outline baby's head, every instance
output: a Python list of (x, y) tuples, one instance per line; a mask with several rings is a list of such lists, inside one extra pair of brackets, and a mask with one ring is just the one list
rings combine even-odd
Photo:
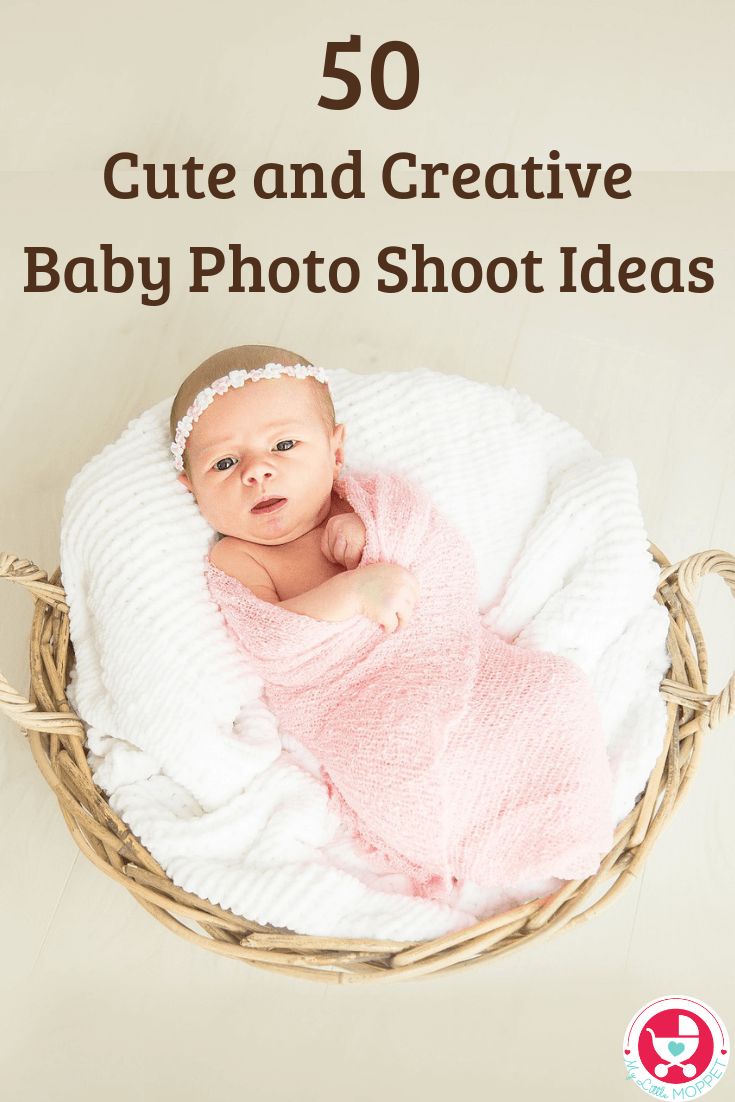
[[(219, 533), (262, 544), (285, 544), (313, 529), (329, 515), (332, 487), (344, 463), (345, 425), (335, 425), (335, 414), (328, 385), (312, 375), (300, 377), (283, 373), (273, 378), (246, 378), (241, 385), (222, 386), (193, 423), (183, 445), (183, 470), (178, 478), (193, 494), (202, 515)], [(204, 361), (184, 380), (173, 401), (170, 419), (171, 440), (175, 442), (177, 427), (201, 391), (233, 372), (263, 369), (270, 363), (291, 367), (301, 364), (315, 371), (309, 360), (274, 346), (244, 345), (223, 350)], [(255, 512), (251, 510), (262, 497), (285, 498), (284, 504), (270, 512)]]

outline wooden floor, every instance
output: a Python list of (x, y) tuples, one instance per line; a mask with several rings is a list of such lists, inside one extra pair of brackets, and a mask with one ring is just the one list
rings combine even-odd
[[(218, 348), (246, 342), (282, 344), (327, 367), (369, 372), (427, 367), (517, 388), (580, 429), (602, 452), (634, 460), (648, 535), (673, 561), (709, 547), (735, 552), (735, 384), (732, 303), (735, 289), (731, 102), (725, 42), (732, 39), (732, 14), (720, 5), (703, 21), (661, 3), (595, 5), (596, 28), (581, 3), (459, 6), (445, 31), (439, 4), (409, 4), (396, 22), (387, 3), (347, 21), (286, 4), (257, 17), (228, 2), (104, 11), (76, 1), (62, 6), (16, 6), (5, 13), (14, 47), (0, 85), (15, 110), (6, 128), (11, 156), (0, 180), (2, 207), (13, 214), (0, 248), (6, 357), (0, 371), (0, 548), (55, 570), (64, 493), (74, 474), (145, 409), (174, 393), (185, 373)], [(634, 885), (589, 924), (474, 968), (419, 983), (341, 987), (277, 977), (209, 954), (172, 935), (80, 854), (18, 728), (0, 716), (0, 1096), (13, 1101), (193, 1102), (206, 1091), (270, 1101), (480, 1098), (632, 1100), (621, 1054), (625, 1026), (640, 1006), (659, 996), (687, 995), (705, 1000), (735, 1034), (734, 944), (735, 718), (708, 734), (697, 776)], [(397, 202), (379, 194), (379, 165), (392, 150), (411, 149), (431, 160), (519, 163), (552, 147), (577, 160), (629, 161), (635, 169), (630, 200), (493, 205), (488, 199)], [(423, 98), (409, 119), (364, 104), (348, 119), (316, 110), (324, 43), (357, 27), (370, 47), (403, 36), (421, 50)], [(201, 295), (188, 294), (190, 244), (242, 242), (256, 256), (351, 255), (359, 259), (362, 281), (354, 293), (228, 294), (226, 278)], [(544, 254), (545, 293), (378, 293), (375, 257), (384, 244), (420, 242), (441, 257)], [(100, 241), (130, 256), (171, 254), (174, 284), (166, 305), (143, 306), (139, 293), (23, 294), (26, 245), (51, 245), (62, 258), (99, 254)], [(572, 244), (591, 257), (601, 242), (613, 242), (615, 257), (713, 256), (716, 287), (708, 294), (613, 293), (560, 294), (558, 246)], [(238, 167), (239, 195), (234, 201), (116, 202), (102, 188), (102, 165), (115, 149), (140, 150), (142, 160), (230, 160)], [(365, 201), (293, 200), (267, 205), (248, 190), (252, 167), (266, 160), (340, 162), (358, 145), (363, 151)], [(698, 604), (710, 658), (710, 691), (719, 691), (735, 669), (735, 604), (721, 581), (706, 579)], [(3, 584), (0, 669), (11, 684), (26, 693), (31, 599)], [(523, 67), (529, 84), (512, 92), (513, 109), (499, 110)], [(280, 76), (267, 96), (276, 39)], [(697, 60), (707, 80), (679, 79)], [(173, 51), (169, 19), (176, 17), (181, 37)], [(520, 9), (534, 9), (531, 41)], [(580, 97), (571, 72), (594, 90)], [(714, 114), (710, 147), (702, 116)], [(298, 32), (285, 37), (286, 13)]]

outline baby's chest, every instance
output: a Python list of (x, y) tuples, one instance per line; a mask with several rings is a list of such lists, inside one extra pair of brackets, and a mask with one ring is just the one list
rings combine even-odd
[(344, 566), (333, 563), (323, 555), (318, 542), (311, 541), (298, 548), (292, 549), (284, 547), (270, 548), (266, 564), (280, 601), (288, 600), (312, 589), (345, 570)]

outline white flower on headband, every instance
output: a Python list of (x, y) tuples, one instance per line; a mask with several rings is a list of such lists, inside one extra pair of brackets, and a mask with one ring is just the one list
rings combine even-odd
[(262, 368), (246, 371), (241, 369), (235, 370), (213, 382), (198, 393), (184, 416), (178, 421), (174, 441), (169, 448), (174, 457), (174, 466), (179, 472), (184, 470), (183, 457), (186, 441), (192, 430), (193, 425), (213, 401), (215, 396), (224, 394), (230, 387), (241, 388), (247, 379), (254, 381), (264, 378), (276, 378), (284, 374), (301, 379), (311, 376), (328, 386), (328, 376), (324, 369), (310, 365), (284, 365), (276, 363), (268, 363)]

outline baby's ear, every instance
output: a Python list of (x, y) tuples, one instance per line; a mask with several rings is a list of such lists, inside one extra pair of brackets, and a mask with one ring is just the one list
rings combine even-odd
[(339, 424), (333, 429), (332, 440), (335, 447), (335, 460), (342, 465), (344, 465), (344, 443), (346, 431), (346, 426), (343, 424)]
[(177, 480), (183, 484), (186, 488), (188, 490), (193, 493), (193, 489), (187, 474), (183, 472), (177, 476)]

